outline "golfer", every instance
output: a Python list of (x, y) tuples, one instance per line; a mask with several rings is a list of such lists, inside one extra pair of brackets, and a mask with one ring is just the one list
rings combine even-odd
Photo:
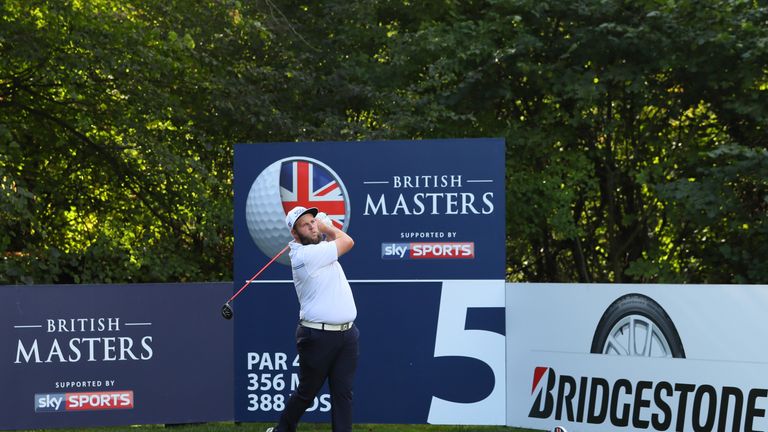
[(316, 209), (298, 206), (289, 211), (286, 217), (286, 223), (294, 239), (290, 244), (290, 258), (294, 283), (300, 306), (299, 323), (296, 331), (297, 349), (299, 357), (299, 386), (289, 399), (276, 428), (268, 428), (266, 432), (295, 432), (300, 418), (311, 405), (326, 379), (328, 379), (331, 398), (332, 432), (352, 432), (352, 411), (353, 381), (357, 365), (359, 330), (353, 325), (357, 312), (351, 289), (338, 259), (355, 245), (353, 239), (341, 230), (333, 226), (328, 216)]

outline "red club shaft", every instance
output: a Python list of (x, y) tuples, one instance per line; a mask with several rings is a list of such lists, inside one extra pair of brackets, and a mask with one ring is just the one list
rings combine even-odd
[(252, 277), (227, 301), (227, 303), (231, 302), (255, 279), (268, 267), (288, 249), (290, 245), (287, 245), (279, 252), (266, 264)]

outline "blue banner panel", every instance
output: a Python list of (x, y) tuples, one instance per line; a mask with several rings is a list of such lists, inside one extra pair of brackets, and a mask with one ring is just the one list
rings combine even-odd
[[(349, 279), (370, 280), (391, 279), (505, 279), (505, 203), (504, 196), (505, 156), (503, 139), (482, 138), (414, 141), (339, 142), (240, 144), (235, 146), (234, 215), (235, 243), (235, 280), (242, 284), (292, 239), (284, 221), (286, 212), (296, 205), (313, 206), (328, 214), (337, 226), (347, 232), (356, 242), (354, 252), (345, 256), (344, 269)], [(260, 280), (291, 280), (291, 274), (286, 253), (260, 276)]]
[[(504, 422), (504, 307), (503, 282), (492, 293), (492, 299), (478, 294), (482, 289), (474, 290), (471, 283), (446, 295), (442, 281), (404, 283), (398, 282), (352, 283), (359, 312), (356, 324), (360, 332), (360, 357), (354, 391), (355, 403), (354, 420), (361, 423), (439, 423), (444, 413), (439, 412), (435, 398), (450, 402), (449, 409), (472, 408), (463, 420), (472, 424), (498, 424)], [(265, 282), (252, 285), (246, 294), (238, 298), (235, 313), (237, 319), (248, 324), (235, 326), (236, 351), (235, 358), (235, 420), (250, 422), (276, 422), (288, 398), (298, 383), (298, 367), (295, 341), (297, 300), (292, 283)], [(320, 392), (313, 405), (302, 419), (313, 422), (330, 421), (330, 396), (326, 385)], [(488, 338), (499, 352), (489, 353), (467, 341)], [(492, 392), (502, 397), (490, 400)]]
[[(480, 138), (447, 140), (239, 144), (235, 146), (234, 209), (235, 250), (234, 289), (239, 289), (293, 239), (285, 222), (286, 213), (295, 206), (316, 207), (356, 241), (354, 248), (339, 260), (352, 287), (358, 313), (355, 323), (360, 331), (360, 356), (355, 385), (355, 422), (466, 424), (503, 424), (505, 400), (504, 326), (505, 228), (505, 152), (503, 139)], [(235, 420), (240, 421), (276, 421), (299, 381), (295, 334), (299, 311), (288, 254), (281, 255), (235, 302)], [(309, 421), (329, 421), (331, 404), (327, 388), (322, 390), (303, 419)]]
[(231, 323), (223, 320), (217, 310), (231, 292), (231, 283), (184, 284), (0, 286), (0, 388), (0, 429), (16, 429), (208, 422), (232, 420), (232, 351), (233, 347)]

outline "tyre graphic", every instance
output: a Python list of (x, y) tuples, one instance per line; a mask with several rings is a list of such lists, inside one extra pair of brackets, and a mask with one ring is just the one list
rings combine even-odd
[(639, 294), (627, 294), (614, 301), (605, 311), (596, 328), (591, 347), (591, 353), (613, 355), (647, 357), (676, 358), (686, 358), (682, 342), (672, 320), (663, 308), (649, 297)]

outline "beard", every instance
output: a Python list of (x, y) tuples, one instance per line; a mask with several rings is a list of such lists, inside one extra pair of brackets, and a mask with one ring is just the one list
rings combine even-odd
[(305, 236), (298, 232), (296, 232), (297, 236), (298, 237), (301, 244), (304, 245), (318, 244), (321, 240), (322, 239), (322, 235), (318, 232), (316, 236), (316, 237), (309, 236)]

